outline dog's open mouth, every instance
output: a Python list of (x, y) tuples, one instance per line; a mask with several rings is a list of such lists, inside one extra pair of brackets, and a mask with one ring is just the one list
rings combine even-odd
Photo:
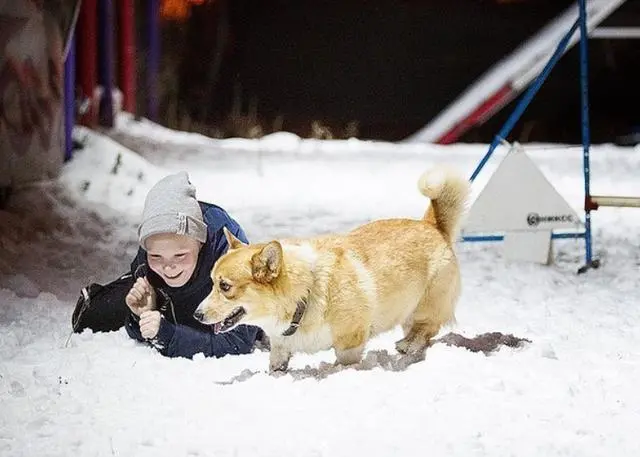
[(242, 307), (236, 307), (226, 318), (219, 322), (213, 324), (214, 333), (221, 333), (229, 330), (235, 326), (244, 316), (246, 314), (246, 310)]

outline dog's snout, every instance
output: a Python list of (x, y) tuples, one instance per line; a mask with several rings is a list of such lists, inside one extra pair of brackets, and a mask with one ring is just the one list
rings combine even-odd
[(194, 317), (197, 321), (201, 322), (204, 322), (205, 316), (203, 312), (201, 310), (197, 309), (194, 313)]

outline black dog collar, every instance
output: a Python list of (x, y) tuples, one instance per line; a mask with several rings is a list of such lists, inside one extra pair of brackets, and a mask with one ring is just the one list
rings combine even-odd
[(304, 297), (298, 301), (296, 305), (296, 310), (294, 314), (290, 326), (282, 334), (282, 336), (290, 336), (294, 334), (297, 330), (303, 317), (307, 307), (307, 299), (308, 298)]

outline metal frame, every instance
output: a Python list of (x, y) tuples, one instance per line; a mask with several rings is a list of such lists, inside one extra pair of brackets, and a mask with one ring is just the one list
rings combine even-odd
[[(474, 181), (497, 147), (507, 137), (518, 120), (524, 112), (565, 51), (574, 33), (580, 28), (580, 73), (581, 95), (581, 114), (583, 157), (583, 168), (585, 191), (585, 231), (580, 232), (552, 233), (552, 239), (585, 238), (585, 264), (577, 272), (582, 273), (591, 268), (599, 267), (599, 261), (592, 257), (592, 233), (590, 211), (595, 209), (590, 192), (590, 162), (589, 158), (590, 146), (589, 106), (588, 101), (588, 40), (587, 25), (586, 0), (578, 0), (578, 18), (561, 40), (546, 65), (524, 94), (507, 120), (493, 140), (487, 152), (471, 175), (470, 180)], [(503, 241), (503, 235), (471, 235), (461, 237), (464, 242), (493, 241)]]

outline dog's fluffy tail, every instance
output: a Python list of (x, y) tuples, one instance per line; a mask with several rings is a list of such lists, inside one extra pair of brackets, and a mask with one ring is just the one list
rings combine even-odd
[(419, 191), (432, 201), (423, 219), (437, 227), (452, 245), (457, 238), (463, 216), (466, 212), (470, 190), (469, 181), (451, 168), (443, 166), (438, 166), (424, 172), (418, 182)]

